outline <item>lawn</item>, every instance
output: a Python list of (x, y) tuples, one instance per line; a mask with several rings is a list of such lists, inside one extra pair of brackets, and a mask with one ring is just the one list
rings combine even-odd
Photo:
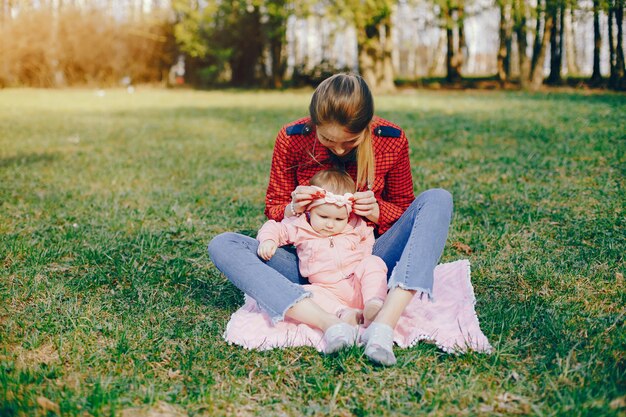
[(514, 415), (567, 416), (626, 415), (626, 286), (626, 96), (617, 94), (484, 92), (408, 92), (377, 98), (377, 113), (403, 126), (410, 140), (415, 191), (442, 186), (455, 196), (455, 214), (442, 262), (470, 258), (477, 311), (483, 331), (494, 346), (494, 353), (451, 356), (426, 343), (404, 350), (397, 349), (398, 365), (388, 369), (372, 366), (358, 347), (327, 358), (309, 347), (256, 353), (226, 344), (221, 337), (228, 319), (243, 301), (242, 294), (217, 271), (206, 254), (206, 244), (218, 233), (235, 230), (252, 236), (264, 220), (263, 203), (274, 137), (281, 125), (305, 114), (311, 92), (172, 91), (140, 88), (133, 94), (117, 89), (98, 94), (93, 90), (0, 90), (0, 415), (154, 415), (159, 411), (181, 416), (216, 415), (341, 415)]

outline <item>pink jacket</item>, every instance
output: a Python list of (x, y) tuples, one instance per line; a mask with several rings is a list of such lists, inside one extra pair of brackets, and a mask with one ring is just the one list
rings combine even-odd
[(372, 227), (367, 226), (366, 222), (359, 216), (351, 216), (347, 225), (342, 233), (329, 237), (323, 236), (313, 230), (309, 223), (306, 214), (298, 217), (285, 218), (280, 223), (273, 220), (267, 221), (258, 232), (257, 239), (261, 242), (269, 239), (273, 240), (280, 246), (291, 244), (296, 246), (299, 262), (300, 273), (312, 283), (336, 283), (352, 274), (359, 263), (366, 257), (372, 254), (372, 250), (375, 240)]

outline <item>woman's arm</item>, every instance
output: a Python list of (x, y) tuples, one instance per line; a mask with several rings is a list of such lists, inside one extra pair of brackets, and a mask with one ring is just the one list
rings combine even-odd
[(271, 166), (270, 177), (265, 202), (266, 203), (265, 214), (269, 219), (279, 221), (283, 219), (287, 207), (291, 202), (291, 193), (297, 186), (296, 170), (294, 161), (290, 159), (289, 140), (284, 127), (278, 133), (275, 143)]

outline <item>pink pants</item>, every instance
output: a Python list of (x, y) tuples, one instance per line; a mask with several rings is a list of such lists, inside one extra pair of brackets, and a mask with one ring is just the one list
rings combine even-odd
[(364, 258), (356, 267), (353, 273), (347, 278), (335, 283), (313, 283), (309, 285), (304, 285), (305, 290), (312, 292), (312, 300), (316, 302), (321, 308), (335, 315), (347, 307), (358, 309), (363, 309), (365, 303), (373, 299), (377, 299), (384, 300), (387, 293), (387, 268), (385, 263), (377, 256), (371, 255)]

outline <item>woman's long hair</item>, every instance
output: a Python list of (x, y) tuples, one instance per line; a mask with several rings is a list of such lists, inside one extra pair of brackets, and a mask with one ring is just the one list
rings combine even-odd
[(341, 73), (332, 76), (323, 81), (317, 88), (313, 94), (309, 108), (312, 123), (318, 126), (329, 123), (343, 126), (348, 132), (357, 134), (363, 132), (364, 138), (356, 149), (357, 169), (357, 188), (372, 188), (375, 172), (375, 163), (370, 126), (374, 113), (373, 97), (369, 88), (361, 76), (355, 74)]

